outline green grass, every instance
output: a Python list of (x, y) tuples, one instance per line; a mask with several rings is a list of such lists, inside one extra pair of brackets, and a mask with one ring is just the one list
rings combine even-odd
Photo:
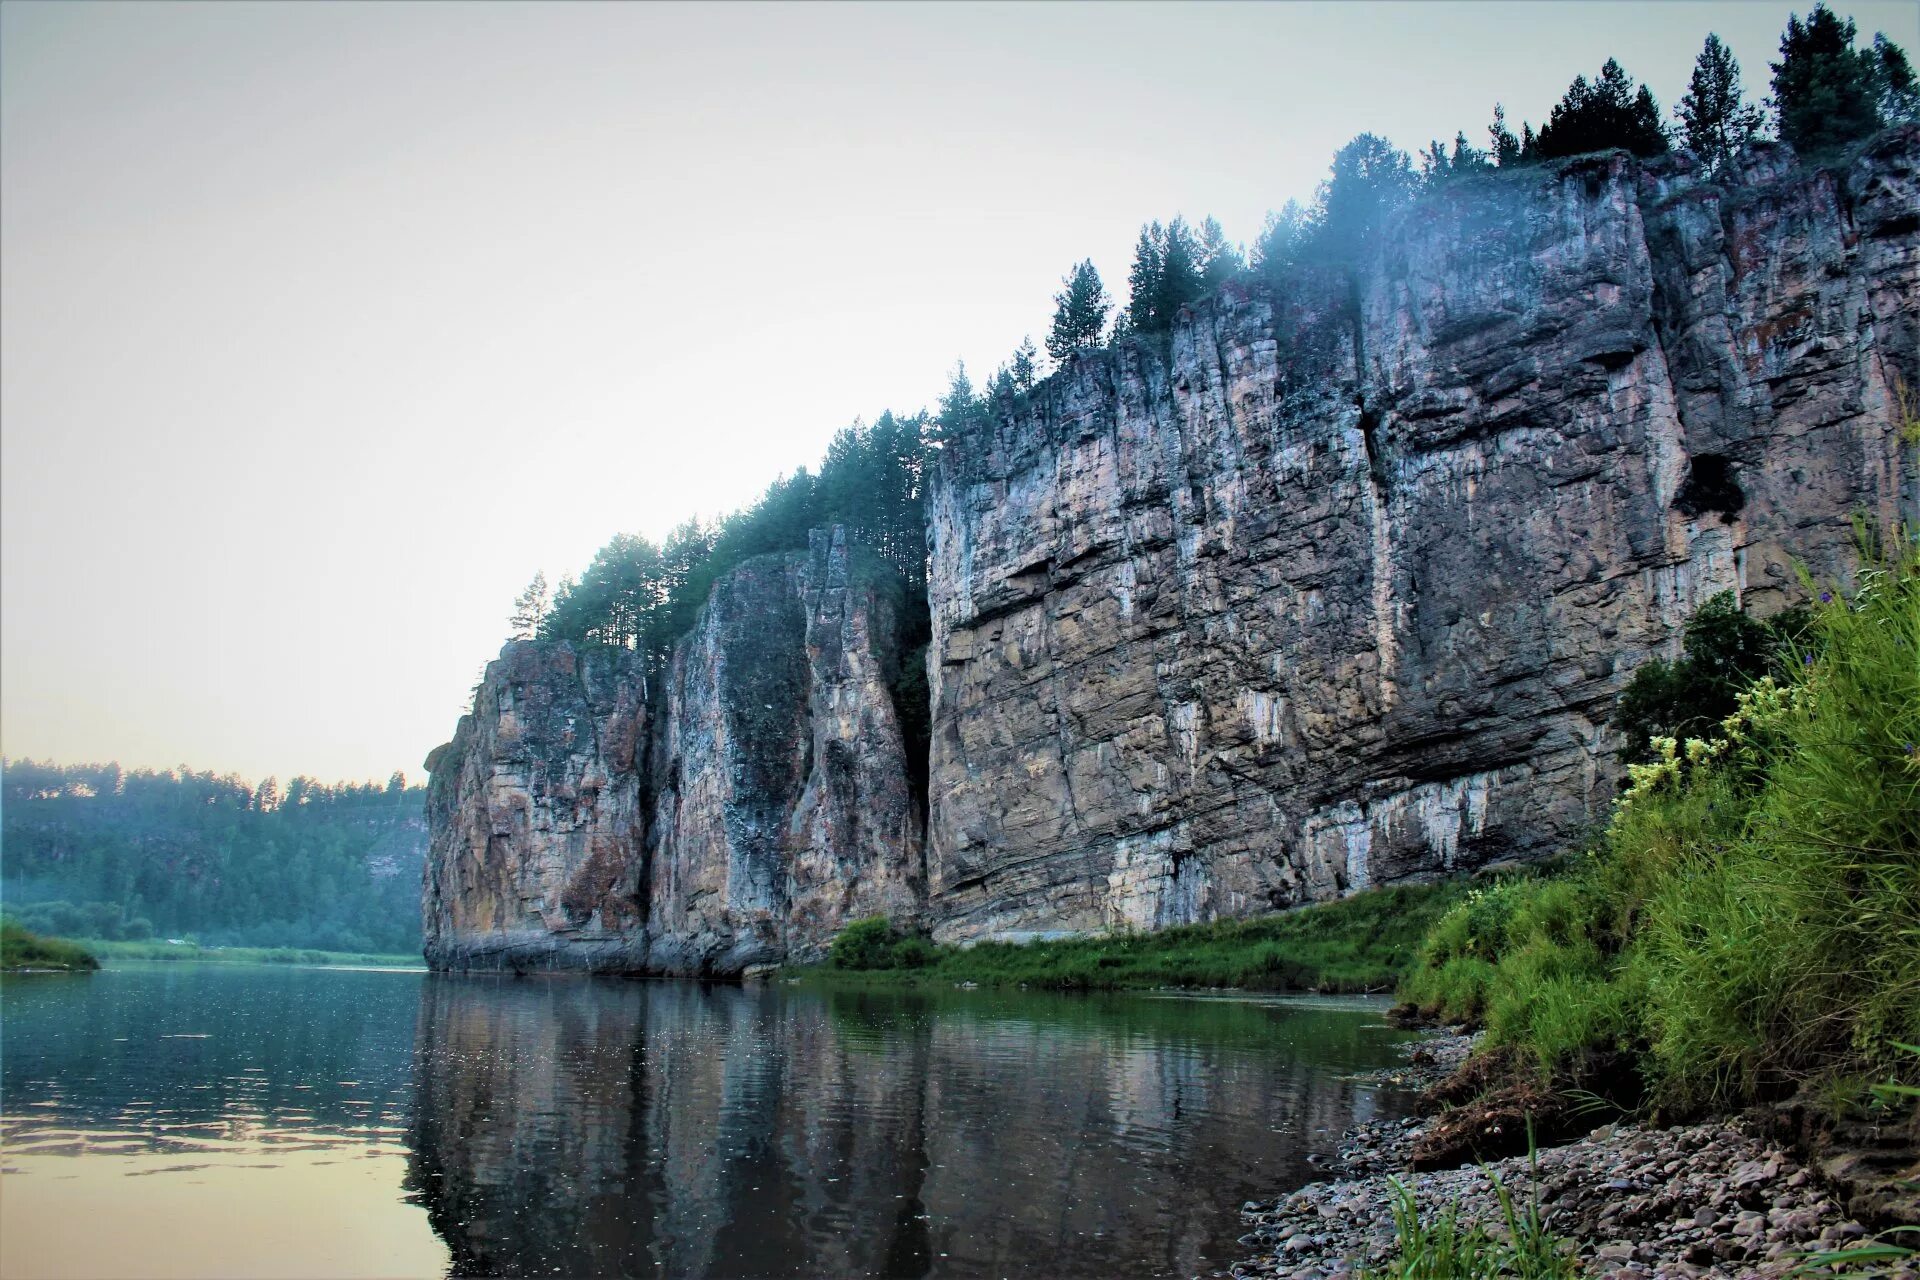
[(295, 948), (203, 947), (191, 942), (177, 945), (162, 941), (131, 942), (127, 941), (85, 940), (85, 946), (107, 961), (142, 961), (253, 964), (345, 965), (425, 968), (420, 955), (398, 955), (340, 952)]
[(1382, 1271), (1361, 1271), (1361, 1280), (1487, 1280), (1492, 1277), (1511, 1277), (1517, 1280), (1568, 1280), (1582, 1273), (1570, 1244), (1546, 1229), (1535, 1189), (1521, 1205), (1503, 1181), (1489, 1170), (1502, 1216), (1498, 1232), (1479, 1222), (1463, 1220), (1456, 1201), (1423, 1221), (1413, 1191), (1396, 1178), (1391, 1180), (1396, 1237), (1395, 1254)]
[(1342, 900), (1270, 917), (1181, 927), (1150, 933), (1110, 933), (1021, 944), (983, 943), (967, 948), (935, 945), (919, 937), (897, 933), (880, 919), (853, 922), (835, 941), (827, 965), (798, 970), (801, 975), (819, 981), (891, 984), (975, 982), (983, 986), (1019, 986), (1063, 990), (1111, 990), (1171, 987), (1317, 991), (1341, 993), (1390, 992), (1414, 963), (1422, 936), (1466, 891), (1458, 881), (1433, 885), (1392, 887), (1365, 891)]
[(1476, 890), (1437, 923), (1402, 991), (1405, 997), (1437, 1016), (1484, 1022), (1490, 1043), (1529, 1051), (1549, 1077), (1594, 1051), (1629, 1055), (1656, 1103), (1674, 1113), (1744, 1105), (1860, 1075), (1920, 1079), (1920, 1065), (1891, 1046), (1920, 1042), (1920, 541), (1904, 533), (1877, 548), (1863, 537), (1863, 567), (1848, 591), (1806, 583), (1815, 600), (1810, 631), (1784, 679), (1763, 678), (1747, 691), (1720, 744), (1664, 742), (1651, 764), (1639, 765), (1601, 843), (1562, 875)]
[(0, 969), (9, 970), (26, 969), (43, 970), (90, 971), (99, 968), (99, 962), (87, 948), (66, 940), (37, 935), (13, 920), (0, 920)]

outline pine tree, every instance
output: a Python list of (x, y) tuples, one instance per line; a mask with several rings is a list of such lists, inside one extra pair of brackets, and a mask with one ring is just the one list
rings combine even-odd
[(1685, 143), (1715, 175), (1729, 173), (1741, 152), (1751, 143), (1763, 125), (1761, 110), (1744, 102), (1738, 62), (1716, 34), (1709, 34), (1698, 58), (1686, 93), (1676, 105), (1675, 112), (1681, 123)]
[(1170, 328), (1179, 310), (1197, 301), (1204, 294), (1203, 253), (1199, 240), (1182, 217), (1175, 216), (1168, 225), (1162, 248), (1159, 287), (1154, 309), (1160, 329)]
[(1492, 122), (1489, 127), (1490, 151), (1493, 162), (1502, 167), (1518, 164), (1521, 160), (1522, 144), (1507, 126), (1503, 105), (1496, 103)]
[(518, 639), (532, 639), (538, 634), (549, 607), (548, 586), (543, 572), (537, 572), (528, 586), (514, 601), (514, 612), (510, 615), (509, 624), (512, 637)]
[(1280, 285), (1287, 274), (1298, 264), (1314, 229), (1311, 215), (1298, 201), (1290, 199), (1280, 211), (1268, 215), (1260, 235), (1254, 243), (1251, 270), (1272, 285)]
[(1014, 353), (1011, 366), (1012, 379), (1018, 391), (1024, 394), (1032, 391), (1037, 379), (1037, 364), (1038, 352), (1030, 335), (1027, 335)]
[(948, 392), (940, 398), (937, 421), (943, 435), (949, 436), (977, 425), (987, 418), (989, 411), (987, 400), (976, 392), (962, 361), (957, 361), (951, 376)]
[(1046, 345), (1049, 356), (1057, 362), (1065, 361), (1078, 351), (1089, 349), (1099, 345), (1111, 304), (1098, 273), (1090, 260), (1082, 260), (1064, 277), (1062, 290), (1055, 295), (1056, 311)]
[(1599, 77), (1590, 84), (1584, 76), (1577, 77), (1538, 134), (1538, 152), (1541, 158), (1559, 158), (1621, 147), (1641, 157), (1662, 154), (1669, 146), (1652, 93), (1643, 85), (1635, 92), (1632, 80), (1611, 57), (1603, 66)]
[(1404, 204), (1414, 187), (1415, 179), (1410, 158), (1377, 134), (1361, 134), (1337, 151), (1328, 180), (1321, 185), (1318, 241), (1331, 263), (1350, 268), (1357, 266), (1393, 210)]
[(1816, 5), (1804, 23), (1792, 14), (1780, 45), (1781, 61), (1771, 64), (1773, 99), (1779, 136), (1797, 150), (1815, 154), (1829, 151), (1873, 133), (1881, 124), (1877, 98), (1879, 59), (1871, 52), (1852, 49), (1857, 30), (1852, 19), (1841, 19), (1822, 3)]
[(1873, 44), (1877, 106), (1884, 125), (1920, 120), (1920, 86), (1903, 50), (1880, 33), (1876, 33)]
[(1151, 333), (1155, 328), (1155, 311), (1160, 298), (1160, 283), (1163, 272), (1163, 249), (1166, 230), (1156, 221), (1141, 228), (1129, 274), (1129, 299), (1126, 310), (1130, 331)]
[(1210, 295), (1245, 268), (1239, 250), (1228, 241), (1218, 220), (1210, 216), (1202, 222), (1199, 239), (1200, 255), (1200, 270), (1204, 292)]

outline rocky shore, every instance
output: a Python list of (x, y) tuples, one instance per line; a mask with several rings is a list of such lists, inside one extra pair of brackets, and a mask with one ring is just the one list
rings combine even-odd
[[(1462, 1222), (1501, 1223), (1496, 1178), (1522, 1207), (1533, 1199), (1548, 1230), (1572, 1243), (1586, 1275), (1622, 1277), (1784, 1277), (1805, 1264), (1809, 1255), (1852, 1247), (1870, 1235), (1813, 1172), (1742, 1120), (1657, 1129), (1624, 1123), (1603, 1126), (1577, 1142), (1491, 1163), (1422, 1173), (1408, 1173), (1413, 1149), (1429, 1121), (1410, 1119), (1367, 1124), (1349, 1132), (1328, 1171), (1333, 1180), (1309, 1184), (1274, 1203), (1244, 1205), (1253, 1255), (1227, 1272), (1240, 1280), (1270, 1277), (1333, 1280), (1382, 1266), (1394, 1256), (1393, 1178), (1413, 1189), (1424, 1218), (1457, 1201)], [(1412, 1046), (1409, 1068), (1395, 1077), (1405, 1083), (1435, 1084), (1463, 1061), (1473, 1045), (1470, 1036), (1450, 1035)], [(1909, 1264), (1874, 1273), (1920, 1280), (1920, 1270)]]

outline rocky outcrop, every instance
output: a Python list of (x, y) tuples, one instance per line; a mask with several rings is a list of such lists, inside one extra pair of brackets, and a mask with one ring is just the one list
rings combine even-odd
[(695, 625), (651, 682), (639, 654), (529, 641), (511, 643), (490, 666), (452, 742), (429, 757), (431, 846), (423, 898), (428, 960), (438, 968), (576, 968), (616, 972), (735, 974), (755, 964), (817, 958), (848, 918), (883, 913), (903, 922), (918, 917), (924, 892), (923, 827), (890, 692), (898, 587), (834, 531), (816, 531), (809, 551), (749, 560), (719, 582)]
[(1642, 165), (1619, 153), (1457, 183), (1422, 200), (1390, 231), (1356, 288), (1304, 279), (1280, 295), (1234, 289), (1182, 318), (1169, 337), (1076, 358), (1031, 396), (945, 443), (930, 492), (933, 715), (928, 886), (937, 939), (964, 940), (1235, 917), (1566, 845), (1602, 816), (1616, 777), (1606, 719), (1631, 668), (1675, 646), (1680, 621), (1708, 595), (1729, 589), (1763, 612), (1794, 598), (1797, 562), (1824, 576), (1850, 564), (1855, 514), (1883, 522), (1915, 509), (1915, 476), (1895, 441), (1895, 377), (1914, 377), (1920, 326), (1920, 131), (1906, 129), (1840, 172), (1795, 167), (1782, 150), (1761, 155), (1747, 185), (1728, 191), (1703, 180), (1684, 157)]
[(655, 810), (649, 843), (656, 967), (669, 972), (737, 971), (751, 964), (818, 958), (845, 921), (879, 913), (905, 923), (919, 917), (924, 883), (921, 813), (908, 781), (905, 748), (887, 680), (894, 666), (895, 607), (875, 568), (864, 577), (841, 529), (814, 532), (810, 553), (750, 561), (717, 585), (696, 628), (676, 649), (664, 679), (651, 776)]
[(647, 951), (641, 853), (644, 835), (641, 746), (647, 733), (644, 691), (636, 654), (601, 649), (577, 653), (569, 644), (510, 643), (484, 673), (471, 713), (460, 720), (453, 740), (427, 757), (430, 847), (424, 874), (423, 919), (426, 958), (433, 967), (450, 969), (571, 967), (620, 971), (644, 967)]
[(880, 912), (958, 942), (1238, 917), (1569, 846), (1603, 817), (1617, 774), (1607, 718), (1632, 668), (1676, 647), (1682, 620), (1718, 591), (1766, 613), (1795, 599), (1800, 565), (1824, 577), (1852, 564), (1856, 516), (1883, 524), (1920, 514), (1920, 478), (1896, 437), (1898, 379), (1920, 380), (1920, 129), (1905, 128), (1838, 169), (1798, 166), (1783, 148), (1762, 149), (1739, 185), (1716, 186), (1683, 155), (1646, 163), (1606, 154), (1442, 184), (1400, 216), (1353, 279), (1301, 275), (1278, 291), (1233, 285), (1160, 335), (1074, 358), (1038, 388), (943, 441), (929, 488), (932, 740), (925, 830), (894, 704), (896, 601), (835, 533), (733, 570), (660, 671), (559, 646), (509, 645), (433, 771), (427, 953), (440, 966), (550, 965), (673, 973), (726, 973), (819, 953), (847, 919)]

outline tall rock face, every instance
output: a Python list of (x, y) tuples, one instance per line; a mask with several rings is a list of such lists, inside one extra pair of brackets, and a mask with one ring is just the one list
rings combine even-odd
[(1078, 357), (1028, 399), (945, 444), (930, 492), (933, 714), (928, 871), (936, 938), (962, 940), (1240, 916), (1565, 845), (1602, 817), (1615, 788), (1611, 706), (1634, 665), (1676, 647), (1680, 622), (1708, 595), (1730, 590), (1764, 613), (1796, 597), (1796, 561), (1825, 576), (1851, 564), (1854, 515), (1884, 522), (1915, 511), (1916, 478), (1896, 442), (1896, 377), (1920, 383), (1920, 130), (1904, 130), (1841, 172), (1795, 167), (1782, 150), (1766, 153), (1737, 191), (1706, 183), (1683, 157), (1647, 164), (1605, 155), (1442, 187), (1392, 227), (1358, 286), (1233, 291), (1181, 318), (1169, 339)]
[(453, 740), (429, 756), (428, 816), (431, 842), (424, 874), (423, 919), (426, 958), (434, 968), (592, 968), (619, 971), (644, 967), (647, 951), (641, 853), (644, 837), (641, 748), (647, 734), (644, 691), (634, 654), (521, 641), (510, 643), (486, 669), (471, 713), (460, 720)]
[(655, 813), (648, 842), (656, 968), (671, 972), (736, 971), (751, 964), (820, 957), (834, 934), (850, 919), (881, 913), (903, 922), (919, 918), (924, 891), (923, 819), (910, 783), (899, 721), (889, 693), (896, 603), (857, 564), (841, 529), (813, 533), (809, 554), (751, 560), (718, 583), (694, 631), (676, 647), (664, 680), (650, 778)]
[(817, 958), (847, 919), (880, 913), (905, 921), (920, 916), (924, 895), (923, 822), (890, 692), (897, 604), (883, 571), (869, 572), (840, 530), (815, 532), (809, 552), (749, 560), (717, 584), (707, 606), (651, 685), (638, 654), (528, 641), (510, 643), (490, 666), (453, 740), (428, 759), (431, 847), (422, 895), (427, 957), (436, 968), (572, 968), (629, 973), (732, 974), (758, 963)]

